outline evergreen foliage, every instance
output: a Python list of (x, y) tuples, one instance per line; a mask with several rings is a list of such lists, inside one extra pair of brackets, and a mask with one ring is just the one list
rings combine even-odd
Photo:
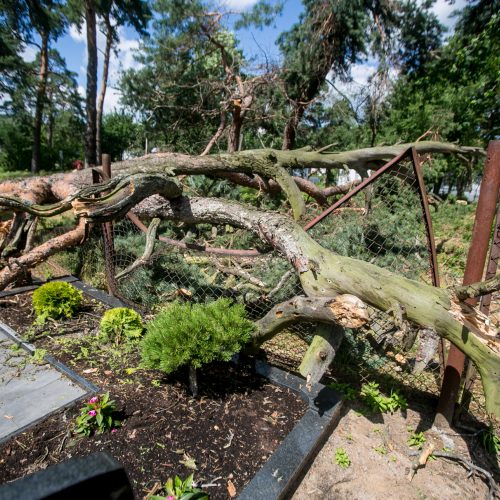
[(147, 332), (141, 343), (143, 363), (147, 368), (159, 369), (167, 373), (171, 373), (181, 366), (190, 365), (195, 368), (199, 368), (204, 364), (217, 360), (229, 361), (233, 354), (240, 351), (244, 344), (248, 342), (255, 327), (253, 323), (245, 318), (245, 310), (242, 304), (232, 304), (229, 299), (223, 298), (207, 304), (182, 304), (176, 301), (164, 309), (146, 326)]
[(33, 307), (37, 316), (37, 321), (43, 322), (48, 318), (58, 319), (59, 318), (69, 318), (75, 314), (82, 304), (83, 294), (71, 284), (64, 282), (51, 282), (43, 285), (34, 291), (32, 298)]
[(144, 328), (141, 317), (136, 311), (128, 308), (121, 307), (111, 309), (105, 312), (100, 323), (100, 337), (105, 342), (113, 342), (118, 344), (127, 339), (135, 340), (139, 339), (142, 335)]

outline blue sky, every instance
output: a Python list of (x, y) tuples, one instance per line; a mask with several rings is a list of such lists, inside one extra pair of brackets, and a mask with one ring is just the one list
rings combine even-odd
[[(282, 14), (276, 17), (274, 25), (260, 29), (241, 30), (237, 35), (246, 56), (263, 61), (263, 50), (272, 62), (277, 62), (279, 58), (279, 52), (275, 44), (276, 39), (280, 33), (290, 28), (298, 19), (300, 14), (303, 9), (301, 0), (286, 0)], [(118, 46), (119, 53), (117, 57), (113, 57), (110, 66), (110, 72), (109, 85), (105, 103), (105, 111), (110, 111), (119, 106), (119, 94), (115, 87), (120, 71), (137, 66), (132, 55), (138, 46), (138, 35), (131, 29), (126, 27), (119, 30), (120, 40)], [(68, 68), (76, 73), (80, 91), (83, 96), (86, 80), (86, 44), (84, 30), (80, 33), (73, 25), (67, 34), (56, 43), (56, 47), (66, 60)], [(465, 0), (458, 0), (451, 7), (446, 0), (437, 0), (434, 6), (434, 11), (442, 23), (452, 28), (454, 21), (448, 17), (452, 11), (463, 7)], [(365, 84), (368, 77), (373, 73), (375, 65), (373, 61), (355, 65), (352, 69), (353, 85), (357, 86)], [(228, 9), (238, 11), (243, 11), (251, 7), (258, 0), (223, 0)], [(25, 58), (31, 61), (34, 57), (35, 53), (33, 48), (27, 48), (25, 52)], [(99, 32), (98, 37), (98, 47), (102, 50), (104, 46), (104, 36)], [(99, 53), (100, 61), (99, 68), (102, 64), (102, 54)]]

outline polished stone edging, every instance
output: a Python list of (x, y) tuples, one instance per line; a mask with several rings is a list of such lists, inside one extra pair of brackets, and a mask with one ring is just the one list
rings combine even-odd
[[(317, 454), (339, 420), (342, 401), (338, 393), (321, 384), (314, 384), (308, 391), (304, 379), (256, 359), (255, 364), (256, 373), (268, 379), (275, 384), (289, 389), (298, 394), (309, 405), (303, 416), (263, 466), (238, 496), (240, 500), (254, 500), (260, 498), (268, 500), (279, 500), (290, 498)], [(113, 307), (128, 307), (122, 301), (82, 282), (74, 277), (70, 276), (53, 280), (71, 282), (74, 286), (93, 298)], [(50, 356), (45, 356), (47, 361), (77, 383), (91, 392), (98, 392), (99, 389)], [(30, 352), (34, 352), (34, 346), (22, 341), (13, 330), (0, 322), (0, 328), (17, 343)], [(24, 287), (0, 293), (0, 297), (22, 293), (35, 289), (43, 283), (28, 287)]]

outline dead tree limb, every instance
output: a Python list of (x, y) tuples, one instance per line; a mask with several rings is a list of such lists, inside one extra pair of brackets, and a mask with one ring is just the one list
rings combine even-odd
[(78, 245), (84, 239), (85, 233), (85, 222), (81, 220), (76, 228), (66, 233), (56, 237), (39, 246), (34, 248), (29, 252), (16, 259), (10, 259), (5, 267), (0, 270), (0, 290), (5, 288), (9, 284), (14, 282), (25, 274), (26, 269), (34, 267), (59, 252)]
[(495, 292), (500, 290), (500, 274), (483, 282), (452, 288), (457, 297), (459, 301), (464, 301), (471, 298), (475, 298)]
[(355, 296), (346, 294), (335, 297), (313, 297), (297, 296), (273, 307), (264, 317), (257, 321), (257, 332), (253, 338), (254, 344), (258, 345), (271, 338), (288, 326), (303, 321), (316, 321), (324, 323), (335, 323), (344, 327), (357, 328), (366, 323), (369, 318), (366, 305)]
[(147, 231), (146, 238), (146, 242), (144, 250), (142, 256), (135, 260), (132, 264), (122, 271), (115, 276), (117, 280), (121, 279), (128, 275), (137, 268), (144, 265), (148, 264), (151, 258), (154, 249), (156, 237), (157, 230), (161, 221), (159, 218), (154, 218), (151, 222)]

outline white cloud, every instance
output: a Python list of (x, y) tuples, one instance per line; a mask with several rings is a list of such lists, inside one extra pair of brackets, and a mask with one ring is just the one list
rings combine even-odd
[(220, 3), (225, 6), (232, 9), (244, 10), (249, 8), (256, 4), (258, 0), (222, 0)]
[(457, 0), (454, 4), (450, 5), (447, 0), (437, 0), (435, 4), (432, 6), (432, 10), (437, 17), (440, 22), (449, 28), (453, 28), (456, 22), (456, 17), (450, 17), (451, 13), (456, 10), (461, 10), (466, 4), (466, 0)]
[(108, 86), (107, 89), (105, 98), (104, 103), (104, 114), (109, 113), (116, 109), (120, 108), (119, 102), (121, 95), (116, 88)]
[(34, 46), (28, 45), (26, 45), (22, 53), (23, 60), (27, 62), (33, 62), (35, 59), (38, 52), (38, 51)]
[(77, 26), (72, 24), (70, 27), (69, 33), (71, 38), (77, 43), (86, 43), (86, 38), (85, 33), (86, 29), (85, 22), (80, 31), (79, 31), (77, 27)]

